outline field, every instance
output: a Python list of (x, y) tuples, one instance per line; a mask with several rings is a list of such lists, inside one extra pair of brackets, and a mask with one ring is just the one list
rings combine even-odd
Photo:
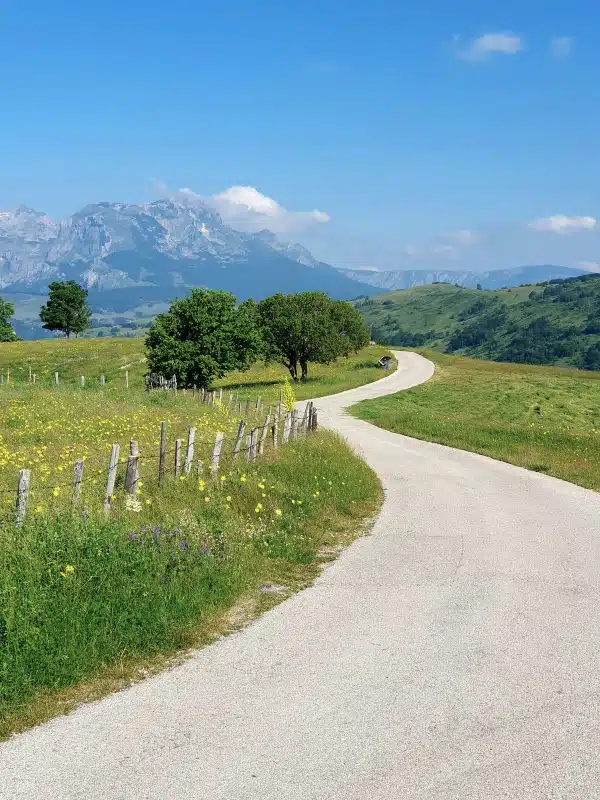
[[(157, 669), (182, 648), (199, 645), (231, 627), (231, 609), (241, 607), (245, 619), (309, 583), (335, 550), (360, 532), (364, 520), (374, 513), (381, 499), (378, 479), (338, 438), (320, 430), (274, 450), (268, 429), (264, 455), (248, 464), (244, 452), (234, 460), (233, 447), (240, 418), (237, 408), (204, 405), (189, 392), (143, 392), (143, 351), (139, 340), (104, 340), (23, 342), (1, 347), (0, 426), (0, 736), (5, 736)], [(370, 347), (355, 358), (317, 370), (298, 394), (317, 395), (363, 383), (386, 374), (370, 365), (386, 350)], [(258, 367), (223, 381), (243, 397), (261, 395), (264, 403), (276, 403), (285, 369)], [(194, 460), (189, 474), (174, 475), (174, 440), (185, 441), (190, 425), (196, 428)], [(121, 462), (108, 518), (101, 513), (111, 444), (121, 444)], [(19, 468), (31, 469), (32, 479), (26, 518), (21, 529), (13, 525)], [(127, 496), (122, 487), (130, 438), (139, 442), (139, 477), (134, 494)], [(166, 486), (158, 488), (160, 422), (167, 422), (168, 442)], [(225, 435), (218, 474), (211, 475), (210, 461), (217, 431)], [(72, 504), (74, 463), (84, 460), (83, 482), (77, 504)], [(264, 424), (264, 407), (248, 416), (248, 428)], [(124, 388), (123, 365), (130, 369), (130, 388)], [(56, 370), (61, 374), (59, 387), (51, 385)], [(37, 383), (28, 383), (30, 363)], [(86, 375), (86, 387), (78, 386), (80, 374)], [(279, 586), (273, 593), (260, 587)]]
[(591, 489), (600, 490), (600, 373), (557, 368), (497, 363), (421, 351), (436, 364), (436, 374), (428, 383), (402, 393), (360, 403), (351, 410), (353, 414), (380, 427), (410, 436), (480, 453), (536, 471), (544, 472)]

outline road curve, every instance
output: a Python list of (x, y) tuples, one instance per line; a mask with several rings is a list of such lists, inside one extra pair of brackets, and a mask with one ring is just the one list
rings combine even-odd
[(321, 421), (344, 434), (380, 475), (387, 496), (372, 534), (354, 543), (311, 587), (272, 610), (244, 630), (201, 651), (183, 665), (12, 739), (0, 748), (0, 797), (4, 800), (176, 800), (397, 800), (600, 799), (600, 543), (600, 495), (570, 484), (475, 455), (389, 433), (343, 414), (349, 403), (419, 384), (432, 375), (433, 365), (416, 354), (398, 353), (399, 371), (377, 383), (318, 401)]

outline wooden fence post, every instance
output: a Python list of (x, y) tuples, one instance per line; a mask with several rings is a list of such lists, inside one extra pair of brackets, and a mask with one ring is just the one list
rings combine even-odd
[(72, 500), (73, 506), (77, 504), (81, 495), (81, 482), (83, 478), (83, 466), (84, 462), (81, 458), (80, 460), (75, 462), (75, 466), (73, 470), (74, 475), (73, 486), (73, 495)]
[(7, 377), (6, 382), (8, 386), (10, 383), (10, 370), (11, 369), (7, 368)]
[(318, 426), (317, 410), (314, 406), (313, 408), (312, 417), (312, 428), (311, 426), (312, 431), (316, 431)]
[(164, 420), (161, 424), (160, 446), (159, 453), (158, 482), (160, 487), (164, 486), (165, 477), (166, 455), (167, 433), (167, 425)]
[(29, 382), (33, 381), (32, 380), (32, 372), (31, 365), (29, 365)]
[(32, 379), (33, 384), (37, 383), (36, 382), (36, 374), (34, 373), (33, 372)]
[(274, 423), (272, 427), (272, 437), (273, 447), (275, 450), (278, 449), (278, 438), (279, 416), (279, 411), (276, 409), (275, 414)]
[(307, 403), (304, 412), (301, 423), (300, 428), (303, 434), (307, 433), (309, 414), (311, 406), (311, 403)]
[(17, 526), (22, 526), (26, 512), (29, 493), (31, 474), (31, 470), (25, 469), (20, 469), (18, 475), (18, 484), (16, 506), (16, 522)]
[(194, 452), (195, 435), (196, 431), (195, 427), (190, 427), (188, 431), (187, 443), (186, 452), (184, 463), (184, 473), (188, 474), (191, 470)]
[(297, 437), (298, 421), (298, 413), (295, 408), (291, 413), (291, 423), (290, 436), (292, 440)]
[(205, 401), (205, 397), (206, 391), (204, 387), (202, 387), (201, 392), (201, 402), (204, 403)]
[(257, 412), (259, 412), (260, 411), (262, 398), (259, 395), (257, 398), (255, 407)]
[(104, 512), (106, 516), (110, 511), (111, 499), (114, 492), (115, 484), (117, 475), (120, 446), (119, 444), (113, 444), (112, 446), (108, 469), (107, 481), (104, 505)]
[(255, 461), (257, 457), (258, 443), (258, 437), (259, 439), (258, 431), (258, 427), (255, 427), (251, 433), (251, 460)]
[(195, 399), (197, 390), (197, 386), (195, 382), (193, 385), (192, 394), (193, 399)]
[(106, 376), (102, 375), (100, 377), (100, 383), (103, 388), (105, 385), (105, 377)]
[(291, 424), (291, 412), (287, 411), (285, 415), (282, 439), (282, 444), (286, 444), (289, 440)]
[(125, 388), (128, 389), (129, 387), (129, 373), (127, 369), (125, 372)]
[(56, 371), (54, 376), (55, 378), (55, 384), (58, 388), (59, 384), (59, 373), (57, 372)]
[(233, 453), (233, 459), (236, 459), (239, 454), (241, 446), (242, 439), (244, 434), (246, 424), (245, 420), (241, 420), (239, 426), (236, 440)]
[(249, 462), (251, 461), (252, 439), (252, 433), (246, 435), (245, 444), (246, 461)]
[(176, 439), (175, 446), (174, 474), (176, 478), (179, 477), (181, 469), (181, 443), (182, 445), (181, 439)]
[(230, 412), (233, 404), (233, 395), (230, 391), (228, 398), (228, 402), (227, 406), (228, 412)]
[(251, 402), (249, 398), (246, 402), (245, 416), (248, 417), (250, 413), (251, 407)]
[(220, 455), (224, 438), (224, 435), (221, 433), (217, 433), (214, 447), (212, 457), (211, 466), (211, 470), (212, 474), (216, 477), (218, 471), (219, 465)]
[(265, 441), (268, 434), (271, 416), (270, 411), (267, 415), (265, 422), (263, 426), (259, 444), (259, 449), (258, 451), (259, 455), (263, 455), (264, 449)]
[(218, 401), (220, 405), (222, 403), (223, 393), (223, 388), (220, 388), (219, 391)]
[(137, 441), (131, 439), (130, 444), (130, 453), (127, 459), (124, 486), (125, 492), (129, 494), (134, 494), (136, 491), (139, 478), (139, 451)]
[(84, 388), (85, 386), (85, 376), (81, 376), (81, 387)]

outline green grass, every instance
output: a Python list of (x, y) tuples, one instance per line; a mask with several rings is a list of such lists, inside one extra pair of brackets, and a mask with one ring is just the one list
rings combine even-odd
[[(245, 597), (246, 612), (252, 615), (313, 580), (334, 549), (358, 534), (365, 518), (374, 514), (382, 498), (377, 478), (340, 438), (326, 432), (319, 432), (269, 454), (261, 464), (235, 467), (225, 473), (226, 482), (199, 486), (196, 476), (185, 481), (171, 481), (165, 492), (156, 498), (151, 516), (122, 514), (107, 522), (95, 514), (84, 520), (79, 514), (31, 517), (20, 531), (9, 525), (0, 528), (0, 737), (72, 708), (79, 701), (99, 696), (165, 664), (165, 656), (187, 647), (198, 646), (232, 626), (224, 613)], [(272, 583), (287, 587), (282, 595), (260, 595), (259, 586)]]
[[(357, 353), (328, 365), (309, 364), (309, 375), (306, 381), (292, 384), (297, 400), (321, 397), (354, 388), (377, 380), (388, 374), (376, 365), (379, 359), (390, 352), (388, 348), (377, 345), (370, 345)], [(235, 391), (243, 397), (255, 398), (261, 396), (266, 404), (275, 404), (278, 400), (281, 383), (289, 372), (282, 364), (256, 364), (247, 372), (232, 372), (214, 384), (218, 387), (222, 387), (227, 391)]]
[[(0, 387), (0, 737), (28, 727), (163, 667), (183, 649), (200, 646), (232, 628), (232, 613), (239, 620), (256, 614), (312, 581), (332, 552), (355, 537), (382, 500), (377, 476), (335, 436), (323, 431), (275, 450), (267, 438), (264, 455), (253, 465), (231, 454), (240, 417), (223, 407), (207, 407), (190, 393), (144, 392), (141, 387), (145, 367), (141, 339), (21, 342), (0, 347), (0, 372), (11, 371), (11, 382)], [(386, 374), (373, 366), (386, 348), (371, 347), (351, 359), (315, 369), (310, 381), (296, 386), (299, 397), (318, 396), (365, 383)], [(110, 444), (120, 443), (123, 462), (131, 437), (138, 442), (141, 454), (139, 491), (129, 503), (122, 489), (124, 466), (121, 462), (109, 520), (101, 512)], [(262, 395), (265, 404), (276, 403), (285, 368), (256, 365), (249, 372), (230, 376), (222, 382), (243, 397)], [(193, 471), (183, 479), (172, 476), (174, 438), (184, 440), (191, 425), (197, 429)], [(25, 525), (17, 531), (13, 524), (17, 469), (29, 468), (33, 476)], [(168, 422), (167, 487), (158, 487), (158, 446), (161, 420)], [(71, 506), (73, 467), (77, 459), (85, 459), (82, 492), (76, 509)], [(208, 468), (217, 430), (225, 434), (218, 479), (213, 480)], [(286, 587), (280, 594), (260, 593), (260, 586), (271, 582)], [(131, 389), (125, 390), (121, 367), (129, 364)], [(249, 427), (263, 423), (265, 411), (248, 419)], [(61, 373), (60, 388), (51, 385), (55, 369)], [(36, 384), (28, 383), (29, 363), (37, 376)], [(88, 378), (85, 390), (77, 385), (81, 373)], [(99, 375), (106, 375), (106, 387), (99, 386)], [(196, 474), (196, 458), (201, 461), (201, 475)]]
[[(112, 338), (97, 339), (56, 339), (10, 343), (0, 343), (0, 374), (5, 377), (9, 369), (11, 383), (22, 384), (29, 381), (29, 370), (36, 374), (36, 386), (50, 387), (54, 380), (54, 373), (58, 371), (61, 384), (77, 387), (83, 374), (86, 378), (86, 388), (98, 386), (100, 376), (104, 374), (108, 387), (121, 389), (124, 385), (126, 368), (129, 373), (130, 387), (143, 387), (143, 377), (147, 370), (143, 338)], [(356, 387), (383, 377), (385, 373), (376, 366), (381, 356), (390, 352), (387, 348), (372, 344), (357, 353), (328, 365), (309, 364), (309, 380), (295, 386), (298, 399), (317, 397)], [(276, 403), (283, 378), (290, 373), (283, 365), (257, 363), (247, 371), (230, 373), (215, 383), (215, 387), (238, 393), (241, 398), (255, 398), (260, 395), (267, 402)]]
[(533, 470), (540, 471), (595, 490), (600, 490), (600, 373), (557, 368), (496, 363), (423, 351), (424, 355), (436, 363), (436, 373), (429, 382), (398, 394), (362, 402), (352, 408), (353, 414), (380, 427), (410, 436), (480, 453)]

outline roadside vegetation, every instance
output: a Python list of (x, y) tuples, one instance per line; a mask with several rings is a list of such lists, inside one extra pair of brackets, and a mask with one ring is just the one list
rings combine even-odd
[[(245, 366), (257, 350), (256, 336), (247, 348), (235, 332), (236, 307), (220, 296), (236, 346), (221, 338), (218, 353), (210, 336), (201, 346), (190, 336), (178, 365), (181, 384), (223, 388), (223, 403), (201, 404), (198, 391), (143, 391), (149, 365), (143, 339), (72, 339), (1, 343), (0, 348), (0, 532), (0, 738), (118, 688), (172, 663), (187, 649), (205, 644), (310, 583), (340, 548), (359, 535), (382, 501), (379, 479), (339, 438), (325, 431), (310, 432), (276, 450), (269, 434), (263, 453), (255, 462), (233, 452), (241, 417), (250, 428), (265, 424), (266, 406), (276, 406), (289, 371), (274, 340), (270, 344), (271, 365), (255, 364), (246, 371), (229, 371), (235, 363)], [(305, 381), (287, 381), (284, 403), (352, 388), (387, 374), (375, 365), (387, 348), (369, 346), (361, 349), (359, 339), (301, 351), (298, 360), (312, 361)], [(194, 460), (189, 472), (174, 472), (174, 439), (185, 442), (190, 426), (196, 431)], [(22, 526), (14, 526), (18, 469), (32, 470), (27, 510)], [(113, 443), (122, 446), (117, 483), (107, 515), (103, 511), (108, 459)], [(123, 492), (124, 465), (132, 438), (140, 450), (134, 492)], [(167, 467), (162, 488), (159, 484), (160, 423), (165, 421), (168, 434)], [(213, 475), (210, 462), (218, 432), (225, 435), (218, 471)], [(74, 467), (83, 460), (83, 478), (76, 502), (73, 498)], [(249, 410), (237, 400), (262, 396), (261, 410)], [(228, 390), (236, 390), (236, 404), (227, 403)], [(169, 357), (163, 340), (158, 361)], [(177, 332), (162, 320), (170, 339)]]
[(484, 454), (488, 456), (563, 479), (591, 489), (600, 490), (600, 373), (555, 368), (499, 363), (441, 354), (430, 351), (419, 351), (437, 365), (434, 377), (425, 384), (397, 394), (361, 402), (350, 410), (354, 415), (383, 428), (410, 436)]

